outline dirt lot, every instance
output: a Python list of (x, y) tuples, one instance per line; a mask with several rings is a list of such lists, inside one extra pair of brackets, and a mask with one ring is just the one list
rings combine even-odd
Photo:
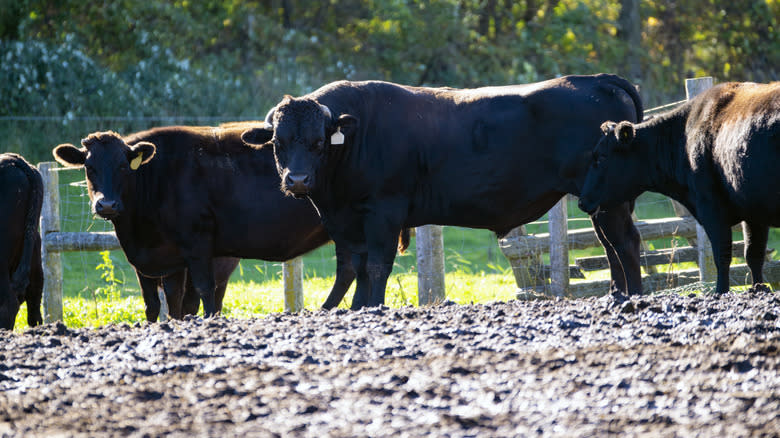
[(469, 306), (446, 304), (436, 307), (277, 314), (254, 320), (211, 319), (72, 330), (56, 323), (17, 334), (3, 333), (0, 348), (0, 436), (313, 436), (606, 436), (780, 436), (780, 296), (769, 293), (728, 294), (722, 297), (657, 295), (622, 302), (612, 297), (554, 301), (514, 302)]

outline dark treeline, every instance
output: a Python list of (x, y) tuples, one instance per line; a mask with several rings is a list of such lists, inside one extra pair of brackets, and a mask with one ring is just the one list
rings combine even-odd
[[(416, 85), (467, 87), (536, 81), (560, 75), (617, 72), (638, 84), (648, 107), (683, 98), (683, 78), (710, 74), (718, 80), (777, 81), (780, 65), (779, 1), (775, 0), (582, 0), (433, 0), (335, 0), (325, 1), (279, 0), (249, 1), (230, 0), (176, 1), (122, 0), (86, 2), (79, 0), (0, 0), (0, 116), (59, 116), (56, 132), (31, 145), (16, 139), (2, 149), (32, 153), (34, 160), (43, 158), (52, 141), (74, 141), (88, 129), (132, 129), (138, 125), (76, 122), (83, 116), (151, 117), (206, 116), (233, 118), (261, 117), (284, 93), (301, 94), (336, 79), (381, 79)], [(55, 130), (34, 121), (18, 122), (0, 121), (4, 138)]]

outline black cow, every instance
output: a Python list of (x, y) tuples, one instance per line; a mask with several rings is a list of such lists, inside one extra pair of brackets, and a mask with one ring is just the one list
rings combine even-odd
[(18, 155), (10, 153), (0, 154), (0, 329), (13, 330), (17, 313), (22, 302), (27, 301), (27, 318), (29, 326), (34, 326), (42, 323), (41, 308), (43, 277), (41, 258), (41, 242), (39, 223), (43, 197), (43, 183), (38, 171)]
[[(319, 210), (333, 240), (358, 254), (358, 290), (363, 280), (369, 282), (370, 295), (365, 305), (382, 305), (386, 283), (395, 255), (394, 237), (400, 229), (429, 223), (491, 229), (499, 236), (546, 213), (565, 193), (578, 193), (588, 167), (577, 163), (598, 137), (600, 123), (616, 116), (633, 120), (641, 119), (643, 110), (639, 96), (632, 84), (614, 75), (569, 76), (533, 84), (460, 90), (449, 88), (422, 88), (377, 81), (332, 83), (298, 99), (286, 96), (268, 115), (266, 121), (274, 127), (272, 142), (284, 192), (300, 197), (309, 196)], [(639, 236), (631, 220), (632, 203), (625, 203), (622, 207), (593, 217), (609, 256), (613, 286), (617, 290), (640, 293)], [(266, 134), (262, 128), (247, 131), (243, 137), (248, 144), (263, 144)]]
[[(276, 171), (272, 151), (257, 151), (244, 145), (240, 136), (251, 124), (238, 123), (223, 127), (164, 127), (134, 134), (124, 138), (113, 132), (93, 133), (82, 141), (83, 148), (60, 144), (54, 151), (55, 158), (65, 166), (85, 166), (89, 194), (94, 212), (112, 222), (127, 258), (140, 273), (139, 279), (152, 296), (145, 296), (147, 304), (157, 301), (157, 277), (181, 284), (186, 267), (194, 288), (203, 301), (204, 315), (211, 316), (217, 311), (215, 292), (216, 282), (212, 262), (215, 257), (257, 258), (272, 261), (285, 261), (311, 251), (330, 240), (315, 210), (310, 204), (283, 196), (279, 191), (280, 179)], [(338, 305), (355, 276), (348, 256), (337, 246), (337, 279), (324, 307)], [(168, 304), (174, 306), (181, 301), (180, 295)]]
[(763, 282), (762, 272), (769, 227), (780, 227), (780, 190), (777, 186), (777, 164), (780, 160), (780, 81), (769, 84), (741, 83), (725, 83), (712, 88), (672, 111), (639, 124), (606, 122), (602, 127), (604, 133), (593, 152), (593, 161), (579, 203), (580, 208), (587, 212), (606, 210), (645, 191), (659, 192), (682, 203), (700, 223), (711, 241), (717, 272), (716, 293), (729, 291), (728, 275), (732, 251), (731, 226), (743, 220), (747, 226), (745, 256), (755, 284)]

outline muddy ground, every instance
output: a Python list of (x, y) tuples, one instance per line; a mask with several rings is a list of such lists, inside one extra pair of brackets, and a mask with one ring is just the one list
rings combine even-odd
[(620, 302), (611, 297), (555, 301), (515, 302), (468, 306), (445, 304), (437, 307), (276, 314), (255, 320), (204, 319), (71, 330), (57, 323), (15, 334), (4, 331), (0, 345), (0, 436), (310, 436), (609, 436), (780, 436), (780, 294), (750, 293), (689, 297), (661, 294)]

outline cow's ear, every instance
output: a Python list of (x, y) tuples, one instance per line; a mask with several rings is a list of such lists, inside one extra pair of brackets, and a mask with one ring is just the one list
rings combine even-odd
[(357, 130), (358, 125), (358, 121), (357, 117), (347, 114), (342, 114), (333, 125), (330, 140), (330, 145), (339, 145), (352, 140)]
[(129, 148), (127, 155), (132, 170), (137, 170), (140, 166), (149, 162), (154, 156), (156, 151), (156, 147), (153, 143), (147, 142), (139, 142)]
[(78, 148), (71, 144), (61, 144), (54, 148), (52, 152), (55, 160), (64, 166), (69, 167), (76, 167), (83, 166), (85, 162), (87, 152), (85, 148)]
[(608, 135), (613, 132), (615, 128), (617, 125), (615, 122), (611, 121), (607, 121), (603, 123), (602, 123), (600, 127), (601, 130), (604, 135)]
[(259, 150), (272, 139), (274, 131), (272, 126), (268, 124), (264, 125), (266, 126), (253, 128), (245, 131), (241, 134), (242, 141), (249, 146)]
[(625, 121), (619, 123), (615, 129), (615, 135), (618, 140), (618, 144), (625, 147), (631, 143), (634, 139), (636, 134), (634, 126), (632, 123)]

